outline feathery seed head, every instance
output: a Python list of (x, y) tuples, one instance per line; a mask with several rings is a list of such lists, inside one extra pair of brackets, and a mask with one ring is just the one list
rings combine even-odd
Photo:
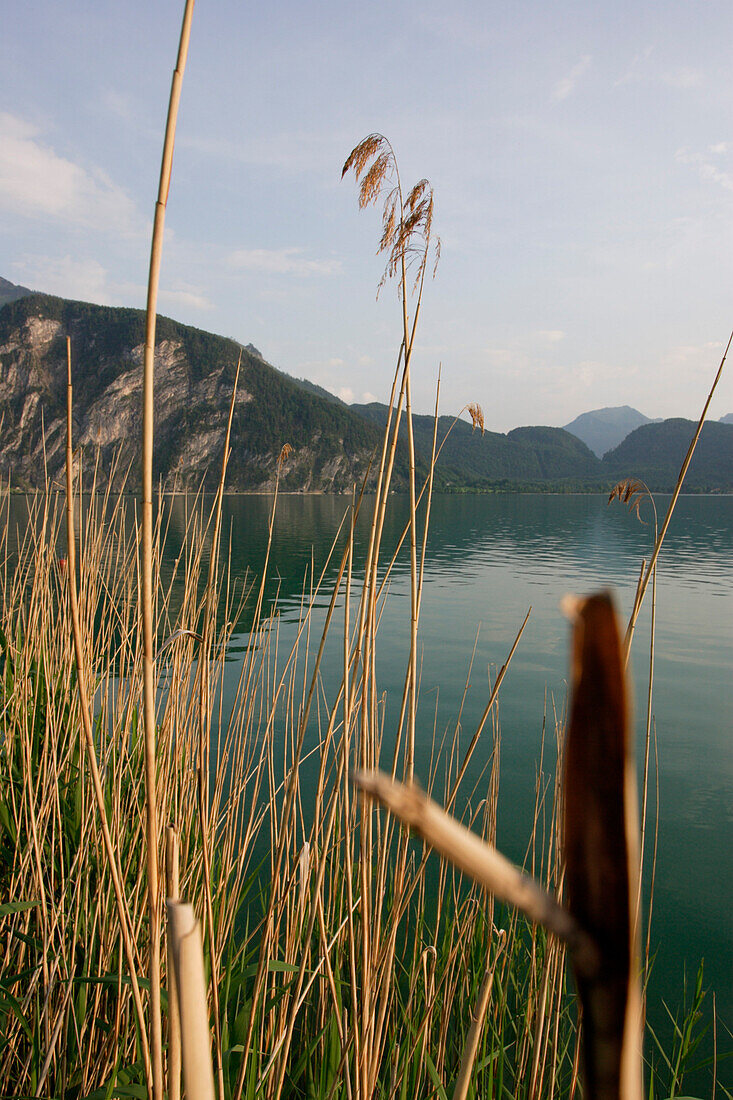
[[(342, 177), (352, 168), (359, 187), (359, 205), (361, 209), (375, 202), (383, 195), (382, 231), (377, 252), (387, 254), (386, 266), (377, 293), (388, 278), (398, 275), (400, 292), (406, 291), (404, 284), (407, 267), (415, 267), (416, 273), (413, 290), (417, 290), (423, 282), (431, 240), (433, 209), (433, 192), (426, 178), (417, 182), (404, 200), (395, 156), (391, 145), (383, 135), (371, 133), (353, 149), (343, 166)], [(440, 253), (439, 240), (435, 247), (434, 275)]]
[(361, 175), (366, 165), (384, 145), (388, 144), (382, 134), (372, 133), (360, 142), (349, 155), (342, 169), (342, 179), (349, 170), (353, 168), (357, 181)]
[(479, 427), (483, 436), (485, 428), (484, 415), (480, 405), (477, 403), (472, 403), (467, 406), (467, 410), (472, 419), (472, 431)]
[(649, 499), (656, 514), (656, 510), (653, 497), (648, 487), (644, 482), (637, 479), (627, 478), (616, 484), (611, 491), (608, 500), (608, 505), (617, 499), (622, 503), (628, 504), (630, 510), (634, 511), (640, 522), (645, 523), (640, 514), (640, 508), (644, 499)]

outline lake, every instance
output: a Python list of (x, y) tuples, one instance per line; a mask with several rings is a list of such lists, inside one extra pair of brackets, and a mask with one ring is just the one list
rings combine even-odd
[[(437, 496), (433, 499), (419, 635), (421, 674), (416, 776), (426, 782), (433, 738), (454, 727), (467, 679), (471, 680), (462, 713), (463, 742), (468, 742), (488, 699), (488, 682), (504, 662), (526, 612), (532, 608), (528, 624), (500, 692), (501, 762), (499, 845), (517, 863), (523, 860), (532, 823), (537, 769), (546, 715), (545, 766), (553, 761), (555, 712), (561, 716), (565, 703), (570, 628), (558, 608), (563, 595), (612, 589), (624, 620), (630, 611), (642, 558), (649, 556), (654, 536), (650, 508), (642, 508), (643, 524), (624, 506), (597, 496), (507, 495)], [(733, 497), (692, 496), (680, 498), (659, 562), (656, 656), (653, 711), (659, 751), (659, 831), (651, 942), (656, 955), (647, 1003), (650, 1021), (668, 1035), (663, 1000), (674, 1011), (681, 1002), (684, 979), (692, 986), (700, 960), (705, 959), (705, 986), (715, 993), (719, 1017), (733, 1028), (733, 755), (730, 731), (733, 704)], [(281, 496), (275, 522), (266, 598), (277, 601), (283, 652), (300, 614), (303, 583), (313, 560), (317, 575), (350, 501), (344, 496)], [(394, 568), (378, 635), (378, 684), (387, 697), (385, 744), (403, 686), (409, 641), (409, 560), (404, 548)], [(223, 527), (234, 577), (262, 570), (271, 497), (231, 495), (224, 500)], [(644, 744), (651, 589), (636, 632), (632, 657), (637, 745)], [(172, 497), (164, 571), (170, 570), (182, 543), (187, 504)], [(407, 522), (407, 500), (392, 496), (382, 546), (390, 554)], [(326, 694), (333, 698), (341, 672), (340, 624), (337, 620), (333, 648), (327, 651), (323, 669)], [(481, 798), (481, 773), (492, 747), (488, 728), (463, 784), (467, 793), (478, 783), (474, 804)], [(356, 561), (363, 560), (371, 504), (367, 498), (355, 533)], [(248, 642), (245, 622), (230, 651), (232, 685), (236, 683), (238, 655)], [(23, 497), (11, 501), (11, 523), (22, 526), (27, 513)], [(659, 496), (656, 500), (661, 522), (670, 498)], [(331, 593), (327, 583), (317, 604), (324, 609)], [(655, 796), (653, 771), (649, 807), (653, 822)], [(651, 864), (649, 853), (644, 867), (647, 883)]]
[[(650, 508), (642, 507), (643, 524), (625, 506), (598, 496), (495, 495), (487, 496), (437, 496), (433, 500), (420, 626), (421, 686), (416, 776), (427, 778), (434, 723), (439, 735), (455, 721), (476, 642), (470, 689), (463, 709), (462, 726), (468, 740), (488, 699), (487, 676), (503, 664), (527, 609), (533, 611), (500, 693), (501, 755), (499, 845), (514, 861), (523, 859), (530, 828), (544, 713), (548, 713), (547, 755), (554, 745), (553, 707), (560, 713), (565, 703), (570, 628), (558, 608), (563, 594), (612, 589), (624, 621), (631, 608), (642, 558), (648, 558), (655, 534)], [(733, 747), (733, 497), (691, 496), (680, 498), (659, 561), (653, 715), (659, 751), (659, 838), (651, 937), (656, 956), (649, 993), (649, 1017), (666, 1031), (662, 999), (674, 1009), (681, 1001), (685, 973), (693, 986), (698, 964), (705, 958), (705, 987), (715, 991), (718, 1013), (729, 1028), (733, 1023)], [(349, 502), (342, 497), (284, 496), (278, 502), (270, 569), (278, 587), (282, 629), (295, 622), (300, 611), (302, 583), (313, 553), (317, 571)], [(395, 568), (379, 634), (378, 686), (393, 700), (401, 694), (409, 639), (409, 563), (404, 548)], [(224, 530), (231, 530), (234, 571), (255, 570), (262, 559), (269, 499), (231, 496), (225, 502)], [(637, 745), (643, 745), (649, 653), (651, 586), (635, 635), (632, 659)], [(407, 501), (393, 496), (384, 547), (394, 547), (407, 519)], [(464, 785), (469, 792), (491, 749), (489, 733), (485, 749), (478, 751)], [(341, 673), (339, 644), (324, 666), (327, 687)], [(366, 515), (357, 532), (357, 555), (367, 536)], [(656, 499), (661, 523), (670, 499), (660, 495)], [(653, 819), (655, 794), (653, 775), (649, 807)], [(384, 741), (389, 742), (389, 706)]]

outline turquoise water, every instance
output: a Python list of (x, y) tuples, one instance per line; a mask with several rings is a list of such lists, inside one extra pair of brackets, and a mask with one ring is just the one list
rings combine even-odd
[[(526, 612), (532, 606), (529, 622), (500, 693), (501, 752), (500, 845), (512, 859), (523, 859), (533, 812), (535, 779), (544, 717), (548, 713), (547, 754), (554, 740), (553, 709), (559, 714), (565, 705), (569, 628), (558, 608), (562, 595), (611, 588), (624, 619), (630, 611), (641, 561), (653, 544), (651, 513), (645, 526), (622, 505), (591, 496), (438, 496), (433, 502), (420, 630), (421, 694), (417, 775), (427, 778), (434, 724), (439, 736), (454, 723), (477, 643), (461, 725), (468, 740), (487, 701), (489, 666), (492, 678), (503, 663)], [(731, 737), (733, 699), (733, 497), (692, 497), (679, 500), (659, 563), (656, 658), (653, 711), (659, 750), (659, 838), (652, 924), (652, 948), (657, 952), (649, 993), (649, 1017), (665, 1030), (663, 1001), (675, 1008), (680, 1002), (685, 972), (692, 983), (700, 960), (705, 959), (705, 985), (715, 992), (719, 1015), (729, 1028), (733, 1025), (733, 751)], [(271, 568), (280, 585), (280, 613), (284, 624), (298, 616), (303, 573), (309, 568), (312, 546), (316, 564), (323, 560), (347, 504), (343, 497), (284, 497), (278, 505)], [(402, 691), (408, 642), (409, 572), (404, 551), (394, 573), (379, 633), (379, 688), (394, 700)], [(241, 497), (227, 500), (225, 527), (231, 526), (235, 567), (253, 566), (261, 549), (268, 501)], [(638, 744), (643, 742), (648, 672), (649, 600), (637, 627), (632, 664)], [(384, 550), (395, 545), (407, 514), (405, 501), (394, 497)], [(485, 749), (478, 749), (464, 787), (470, 791), (490, 752), (490, 734)], [(326, 684), (340, 672), (340, 653), (325, 664)], [(661, 519), (669, 498), (657, 497)], [(366, 539), (366, 523), (357, 535), (357, 546)], [(389, 705), (384, 741), (389, 742)]]
[[(467, 744), (487, 701), (489, 680), (503, 664), (527, 610), (532, 608), (528, 624), (500, 693), (501, 757), (499, 844), (510, 859), (523, 860), (533, 816), (536, 774), (546, 715), (545, 764), (552, 761), (555, 713), (561, 716), (566, 700), (569, 628), (558, 608), (563, 594), (612, 589), (623, 618), (629, 614), (641, 563), (653, 544), (653, 524), (643, 524), (623, 506), (594, 496), (438, 496), (433, 500), (420, 626), (421, 682), (416, 775), (427, 779), (433, 735), (453, 730), (467, 679), (471, 682), (462, 711), (462, 737)], [(715, 993), (721, 1023), (733, 1030), (733, 746), (733, 497), (681, 497), (659, 561), (657, 643), (653, 711), (659, 751), (659, 836), (651, 939), (656, 955), (648, 998), (649, 1019), (669, 1036), (663, 1001), (674, 1010), (680, 1003), (685, 973), (692, 984), (700, 959), (705, 959), (705, 986)], [(349, 502), (345, 497), (281, 496), (277, 507), (267, 597), (278, 595), (282, 652), (300, 613), (304, 576), (321, 567)], [(390, 745), (390, 725), (404, 680), (409, 640), (409, 566), (404, 549), (394, 569), (378, 640), (378, 682), (388, 699), (384, 743)], [(271, 498), (234, 496), (225, 499), (223, 522), (234, 577), (262, 569)], [(637, 627), (632, 660), (638, 744), (643, 736), (648, 671), (649, 599)], [(407, 501), (393, 496), (384, 537), (385, 559), (390, 556), (407, 519)], [(474, 805), (482, 798), (482, 772), (492, 745), (488, 728), (463, 785), (467, 797), (476, 782)], [(170, 569), (181, 545), (186, 505), (173, 498), (165, 567)], [(334, 645), (324, 661), (325, 690), (333, 696), (341, 671), (341, 621), (336, 619)], [(370, 506), (367, 500), (355, 537), (357, 561), (363, 560)], [(237, 652), (247, 644), (246, 623), (233, 641), (230, 683), (237, 681)], [(17, 498), (11, 509), (22, 527), (24, 506)], [(317, 604), (325, 608), (331, 593), (327, 583)], [(656, 498), (661, 519), (669, 498)], [(730, 1067), (719, 1078), (730, 1081)]]

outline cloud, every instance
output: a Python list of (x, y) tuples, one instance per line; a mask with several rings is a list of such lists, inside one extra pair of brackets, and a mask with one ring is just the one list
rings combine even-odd
[[(54, 257), (44, 256), (24, 257), (12, 266), (18, 273), (17, 277), (41, 292), (84, 301), (91, 301), (98, 304), (111, 305), (119, 295), (110, 284), (107, 270), (96, 260), (91, 258), (83, 259), (67, 255)], [(129, 286), (125, 288), (128, 298), (130, 291), (137, 291), (144, 299), (144, 287), (136, 288)]]
[(654, 47), (648, 46), (645, 50), (635, 55), (628, 69), (620, 78), (615, 81), (616, 87), (632, 83), (653, 83), (662, 84), (675, 89), (684, 91), (699, 87), (703, 81), (703, 73), (686, 65), (675, 68), (663, 68), (658, 59), (658, 55), (654, 55)]
[(345, 386), (333, 391), (346, 404), (360, 403), (358, 404), (367, 404), (375, 402), (379, 399), (369, 391), (365, 391), (358, 395), (351, 387)]
[(688, 374), (692, 373), (704, 377), (709, 377), (719, 361), (725, 345), (720, 341), (709, 341), (694, 345), (677, 345), (670, 348), (667, 354), (667, 362), (679, 370), (683, 370)]
[(307, 259), (302, 254), (304, 249), (292, 247), (280, 249), (241, 249), (232, 253), (229, 258), (230, 265), (237, 268), (272, 275), (281, 275), (301, 277), (320, 276), (328, 276), (339, 273), (342, 267), (341, 261), (336, 259), (318, 260)]
[(198, 288), (188, 285), (182, 285), (177, 288), (167, 289), (161, 289), (159, 296), (160, 303), (169, 303), (174, 306), (202, 311), (211, 311), (216, 307)]
[(648, 63), (654, 51), (654, 46), (647, 46), (644, 50), (636, 54), (633, 58), (628, 70), (620, 77), (615, 82), (616, 86), (620, 86), (628, 83), (634, 83), (646, 78), (648, 71)]
[(539, 335), (542, 339), (550, 343), (556, 343), (564, 339), (566, 334), (561, 330), (540, 330)]
[(116, 235), (135, 236), (147, 233), (148, 227), (130, 197), (99, 169), (89, 170), (59, 155), (40, 139), (38, 129), (19, 117), (5, 112), (0, 112), (0, 207), (17, 216), (46, 219), (76, 226), (107, 231)]
[(591, 55), (583, 55), (569, 73), (556, 84), (553, 93), (553, 97), (557, 100), (563, 100), (567, 98), (571, 95), (580, 79), (590, 67), (591, 61)]
[[(14, 277), (24, 284), (43, 293), (104, 305), (131, 305), (138, 308), (144, 308), (146, 297), (146, 285), (112, 279), (106, 268), (95, 258), (79, 258), (67, 254), (63, 256), (26, 256), (12, 264)], [(159, 294), (159, 306), (170, 309), (210, 311), (216, 308), (199, 287), (181, 282), (169, 288), (162, 287)]]
[(702, 74), (698, 71), (685, 66), (677, 69), (668, 71), (662, 74), (661, 78), (662, 82), (674, 88), (681, 90), (687, 90), (700, 86), (702, 82)]
[[(677, 163), (694, 168), (702, 180), (713, 182), (727, 190), (733, 190), (733, 173), (726, 171), (710, 159), (706, 154), (692, 151), (682, 147), (675, 152), (675, 159)], [(709, 152), (720, 155), (726, 151), (727, 147), (724, 142), (710, 148)]]
[(291, 173), (325, 172), (328, 178), (333, 178), (334, 185), (338, 184), (340, 166), (344, 158), (344, 149), (348, 148), (348, 137), (338, 132), (319, 133), (314, 131), (278, 132), (269, 131), (265, 134), (253, 135), (245, 140), (227, 135), (221, 136), (214, 134), (182, 136), (177, 145), (200, 156), (209, 162), (214, 159), (235, 164), (242, 164)]

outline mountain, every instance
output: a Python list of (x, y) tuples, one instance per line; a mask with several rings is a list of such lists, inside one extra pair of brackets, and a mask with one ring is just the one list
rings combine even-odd
[[(268, 491), (274, 486), (279, 454), (285, 442), (294, 448), (282, 465), (281, 486), (288, 491), (340, 492), (360, 483), (374, 453), (379, 453), (388, 408), (380, 403), (350, 407), (319, 387), (290, 377), (266, 362), (257, 350), (160, 316), (157, 329), (155, 395), (155, 478), (166, 487), (213, 487), (218, 481), (236, 363), (241, 354), (241, 371), (234, 412), (227, 487), (236, 491)], [(47, 470), (50, 479), (63, 482), (66, 432), (66, 336), (71, 336), (74, 391), (73, 423), (75, 454), (81, 453), (86, 486), (96, 474), (98, 485), (138, 487), (140, 478), (141, 395), (145, 313), (137, 310), (104, 307), (31, 293), (0, 306), (0, 480), (21, 489), (41, 486)], [(558, 427), (519, 427), (506, 434), (474, 431), (467, 422), (442, 415), (437, 424), (438, 458), (434, 488), (446, 491), (606, 491), (625, 476), (644, 480), (654, 491), (672, 489), (695, 427), (692, 421), (672, 420), (639, 426), (600, 460), (576, 435)], [(685, 485), (690, 490), (733, 491), (733, 423), (707, 423)], [(424, 479), (433, 447), (434, 418), (417, 414), (413, 419), (418, 479)], [(394, 472), (393, 488), (403, 491), (407, 483), (406, 428), (403, 417)]]
[(580, 439), (600, 458), (608, 451), (617, 446), (632, 431), (642, 425), (653, 422), (633, 407), (626, 405), (618, 407), (609, 407), (591, 411), (580, 415), (563, 428)]
[[(673, 488), (697, 425), (693, 421), (677, 418), (645, 425), (635, 430), (617, 447), (604, 456), (603, 464), (614, 481), (630, 476), (643, 480), (652, 491), (667, 491)], [(733, 492), (733, 425), (708, 421), (704, 426), (686, 477), (687, 488)]]
[(25, 287), (13, 283), (0, 276), (0, 307), (4, 304), (27, 296), (34, 292)]
[[(607, 491), (620, 480), (631, 477), (645, 481), (653, 491), (672, 491), (697, 424), (692, 421), (672, 420), (643, 424), (600, 460), (580, 439), (563, 429), (548, 427), (520, 427), (505, 434), (474, 431), (468, 423), (445, 416), (438, 420), (437, 444), (444, 440), (436, 473), (436, 488), (450, 490)], [(687, 491), (733, 491), (733, 425), (713, 422), (706, 424), (685, 481)], [(412, 416), (416, 452), (426, 464), (431, 454), (434, 422), (431, 416)], [(386, 422), (387, 406), (375, 403), (350, 407), (382, 428)], [(401, 436), (406, 434), (403, 424)]]
[(329, 402), (340, 406), (346, 409), (350, 407), (340, 398), (324, 388), (317, 384), (313, 383), (306, 379), (301, 379), (286, 375), (289, 378), (300, 388), (306, 392), (317, 396)]
[[(281, 486), (292, 491), (347, 491), (360, 482), (381, 437), (378, 429), (344, 406), (305, 391), (297, 383), (233, 341), (160, 317), (157, 324), (155, 393), (156, 439), (154, 476), (168, 486), (217, 484), (236, 365), (241, 353), (241, 370), (235, 406), (227, 484), (230, 489), (265, 490), (273, 488), (281, 446), (289, 442), (293, 449), (282, 467)], [(20, 488), (39, 486), (44, 480), (44, 460), (51, 479), (62, 479), (65, 458), (66, 336), (71, 336), (74, 391), (74, 445), (85, 452), (83, 467), (90, 477), (96, 460), (99, 465), (99, 482), (120, 486), (129, 467), (131, 488), (139, 484), (142, 365), (144, 345), (144, 313), (138, 310), (104, 307), (36, 294), (16, 299), (0, 308), (0, 416), (4, 422), (0, 446), (0, 477)], [(406, 451), (400, 447), (395, 469), (395, 488), (405, 487)]]
[(718, 422), (726, 424), (733, 424), (733, 413), (729, 413), (719, 418)]
[[(438, 421), (437, 444), (440, 449), (438, 487), (454, 489), (460, 487), (485, 488), (492, 486), (507, 488), (564, 488), (593, 485), (597, 488), (604, 486), (602, 465), (582, 442), (562, 429), (547, 427), (525, 427), (515, 429), (507, 434), (474, 431), (467, 422), (442, 415)], [(434, 421), (433, 416), (413, 415), (413, 430), (416, 450), (425, 463), (429, 461), (433, 443)], [(379, 403), (349, 406), (381, 428), (386, 423), (387, 406)], [(406, 430), (403, 422), (400, 436), (406, 439)]]

